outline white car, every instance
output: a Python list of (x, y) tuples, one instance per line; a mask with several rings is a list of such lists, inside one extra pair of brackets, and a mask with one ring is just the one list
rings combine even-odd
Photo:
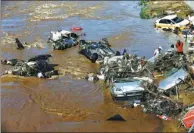
[(156, 20), (155, 25), (156, 28), (168, 29), (177, 30), (175, 29), (180, 30), (178, 29), (182, 30), (187, 26), (191, 25), (190, 24), (189, 20), (181, 18), (180, 18), (176, 15), (169, 15), (167, 16), (166, 16), (160, 19)]

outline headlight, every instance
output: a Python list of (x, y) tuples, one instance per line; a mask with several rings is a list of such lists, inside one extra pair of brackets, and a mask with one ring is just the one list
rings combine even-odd
[(116, 88), (116, 91), (123, 91), (119, 88)]

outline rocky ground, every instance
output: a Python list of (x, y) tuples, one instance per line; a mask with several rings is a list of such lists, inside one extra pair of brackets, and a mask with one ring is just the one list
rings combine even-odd
[(141, 6), (142, 4), (142, 7), (140, 15), (142, 19), (148, 19), (157, 17), (161, 17), (169, 14), (176, 14), (181, 17), (186, 17), (188, 13), (189, 14), (193, 13), (192, 12), (192, 9), (183, 1), (152, 1), (142, 0), (140, 3)]

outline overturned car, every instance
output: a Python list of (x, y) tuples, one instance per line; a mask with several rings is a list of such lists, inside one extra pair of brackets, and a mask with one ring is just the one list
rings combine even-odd
[(58, 32), (51, 31), (50, 35), (49, 40), (48, 42), (52, 43), (53, 49), (56, 50), (63, 50), (67, 48), (71, 48), (70, 47), (78, 45), (78, 41), (79, 35), (76, 34), (76, 33), (64, 30), (60, 30), (62, 31), (56, 31)]
[(103, 38), (102, 41), (96, 42), (81, 40), (79, 42), (79, 53), (82, 54), (92, 61), (92, 63), (95, 63), (97, 61), (102, 62), (105, 57), (110, 56), (114, 56), (115, 54), (115, 52), (108, 46), (110, 46), (106, 38)]

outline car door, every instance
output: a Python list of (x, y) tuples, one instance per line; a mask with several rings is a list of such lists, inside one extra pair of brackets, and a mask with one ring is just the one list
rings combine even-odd
[(88, 46), (87, 45), (86, 51), (86, 55), (90, 58), (92, 53), (91, 52), (92, 48), (92, 44)]

